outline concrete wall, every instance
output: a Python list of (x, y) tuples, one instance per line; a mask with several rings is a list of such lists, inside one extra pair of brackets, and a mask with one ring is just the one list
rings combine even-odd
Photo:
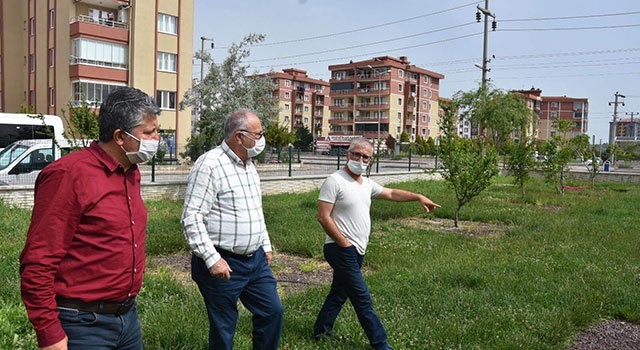
[[(308, 192), (317, 189), (321, 186), (327, 175), (318, 175), (314, 176), (282, 177), (265, 178), (261, 179), (262, 194), (267, 195), (285, 193), (297, 193)], [(178, 182), (143, 182), (142, 189), (142, 195), (145, 200), (183, 200), (186, 187), (186, 180)], [(4, 186), (0, 188), (0, 198), (6, 204), (30, 209), (33, 205), (33, 186)], [(440, 179), (440, 174), (429, 174), (421, 171), (407, 172), (401, 172), (377, 174), (372, 174), (371, 178), (381, 185), (418, 180), (436, 180)]]

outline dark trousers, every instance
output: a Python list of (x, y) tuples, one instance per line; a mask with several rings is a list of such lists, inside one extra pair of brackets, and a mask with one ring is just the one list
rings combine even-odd
[(82, 350), (86, 349), (99, 350), (115, 349), (124, 350), (142, 350), (142, 334), (137, 312), (137, 307), (135, 304), (130, 311), (123, 315), (103, 314), (88, 312), (62, 307), (58, 307), (60, 320), (63, 328), (68, 337), (68, 349), (73, 350), (73, 349)]
[(387, 349), (387, 334), (379, 318), (373, 309), (371, 295), (361, 272), (364, 256), (359, 254), (354, 246), (343, 248), (334, 243), (324, 244), (324, 257), (333, 269), (333, 279), (330, 292), (326, 298), (317, 318), (314, 328), (314, 335), (324, 334), (332, 336), (333, 327), (336, 319), (339, 314), (344, 303), (349, 299), (354, 308), (360, 323), (368, 338), (371, 346), (375, 349)]
[(266, 260), (265, 253), (261, 247), (252, 257), (242, 258), (236, 256), (222, 255), (232, 270), (231, 277), (229, 281), (213, 277), (210, 273), (202, 259), (192, 255), (192, 278), (197, 284), (204, 299), (210, 323), (209, 342), (209, 349), (232, 349), (238, 316), (237, 304), (238, 300), (253, 314), (253, 349), (277, 349), (282, 331), (284, 319), (284, 309), (276, 289), (276, 281)]

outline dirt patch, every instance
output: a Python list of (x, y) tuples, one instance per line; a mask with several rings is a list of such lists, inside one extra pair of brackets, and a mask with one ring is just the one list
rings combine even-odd
[(590, 329), (579, 334), (574, 345), (568, 350), (615, 350), (640, 349), (640, 325), (628, 322), (616, 320), (611, 320), (598, 323)]
[(389, 223), (395, 222), (401, 225), (422, 230), (426, 229), (441, 232), (447, 232), (475, 237), (490, 236), (499, 236), (505, 233), (508, 228), (506, 224), (487, 223), (467, 221), (463, 221), (459, 220), (458, 227), (455, 227), (454, 220), (450, 219), (436, 218), (429, 219), (425, 218), (412, 217), (395, 220), (390, 220)]
[[(305, 291), (308, 287), (330, 284), (332, 276), (332, 271), (328, 263), (310, 258), (306, 258), (284, 253), (276, 253), (272, 263), (272, 270), (278, 282), (278, 287), (281, 295)], [(150, 258), (149, 268), (147, 273), (153, 274), (158, 272), (161, 268), (167, 268), (175, 279), (185, 285), (195, 286), (195, 284), (191, 279), (190, 271), (191, 259), (191, 252)]]

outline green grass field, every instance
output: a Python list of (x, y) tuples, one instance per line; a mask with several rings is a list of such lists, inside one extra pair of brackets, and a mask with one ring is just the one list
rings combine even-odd
[[(460, 211), (463, 223), (491, 223), (503, 228), (496, 234), (472, 236), (444, 230), (435, 230), (425, 222), (435, 218), (453, 218), (456, 199), (441, 181), (424, 181), (398, 184), (391, 186), (421, 192), (443, 206), (434, 214), (425, 213), (414, 203), (375, 201), (372, 209), (373, 233), (365, 261), (366, 279), (372, 292), (375, 308), (387, 329), (390, 343), (397, 349), (564, 349), (570, 346), (579, 332), (602, 320), (613, 318), (640, 323), (640, 245), (638, 208), (640, 188), (636, 185), (598, 183), (595, 190), (569, 191), (562, 197), (538, 179), (527, 184), (527, 198), (524, 204), (520, 202), (519, 189), (511, 185), (511, 178), (498, 178), (493, 185)], [(207, 345), (208, 322), (201, 296), (192, 282), (177, 279), (169, 268), (152, 264), (138, 300), (146, 349), (205, 349)], [(35, 337), (19, 295), (18, 258), (29, 222), (30, 211), (0, 206), (0, 237), (3, 241), (0, 258), (0, 317), (0, 349), (35, 349)], [(277, 251), (321, 260), (324, 234), (316, 219), (316, 193), (265, 196), (264, 203), (267, 225)], [(311, 336), (312, 325), (329, 286), (314, 286), (304, 292), (284, 296), (285, 324), (281, 349), (368, 349), (368, 343), (350, 305), (345, 306), (335, 327), (336, 343), (315, 343)], [(148, 256), (155, 257), (187, 251), (180, 225), (182, 202), (149, 202)], [(236, 349), (251, 349), (251, 316), (242, 308), (236, 338)]]

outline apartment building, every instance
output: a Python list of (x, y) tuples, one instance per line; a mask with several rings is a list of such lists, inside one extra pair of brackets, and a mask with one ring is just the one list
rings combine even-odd
[(374, 140), (385, 139), (390, 135), (399, 141), (404, 130), (413, 142), (419, 134), (423, 138), (435, 137), (439, 136), (438, 117), (439, 84), (444, 75), (410, 64), (409, 60), (404, 56), (398, 58), (383, 56), (367, 60), (329, 66), (331, 72), (330, 87), (330, 112), (328, 136), (334, 140), (347, 139), (359, 136)]
[(308, 77), (306, 70), (290, 68), (279, 72), (270, 73), (269, 76), (272, 80), (274, 85), (273, 95), (279, 100), (279, 113), (275, 121), (280, 125), (286, 125), (290, 132), (302, 127), (306, 127), (311, 132), (315, 139), (322, 136), (326, 136), (329, 131), (328, 121), (329, 111), (329, 82)]
[(610, 128), (615, 136), (614, 140), (619, 143), (624, 142), (632, 142), (636, 143), (640, 141), (640, 118), (634, 118), (634, 113), (627, 113), (632, 116), (629, 118), (623, 118), (619, 119), (614, 122), (610, 122)]
[(520, 131), (515, 130), (512, 136), (514, 141), (518, 143), (522, 136), (532, 137), (535, 139), (540, 139), (540, 127), (541, 125), (540, 120), (542, 97), (541, 98), (542, 89), (532, 88), (528, 90), (510, 90), (513, 92), (520, 94), (523, 98), (526, 105), (529, 110), (532, 111), (534, 118), (531, 123), (525, 131), (526, 135), (520, 135)]
[[(567, 138), (571, 138), (579, 134), (588, 132), (588, 98), (575, 98), (564, 96), (541, 96), (540, 113), (538, 123), (538, 140), (549, 140), (555, 136), (562, 136)], [(575, 125), (571, 133), (564, 135), (560, 134), (553, 121), (558, 118), (572, 121)]]
[(22, 0), (18, 1), (0, 0), (0, 112), (19, 112), (22, 107), (32, 108), (35, 113), (61, 115), (63, 109), (67, 110), (69, 103), (76, 107), (84, 100), (96, 109), (109, 93), (120, 86), (136, 87), (155, 97), (162, 110), (159, 122), (162, 135), (169, 143), (172, 156), (177, 157), (191, 133), (191, 109), (179, 111), (178, 100), (191, 86), (192, 73), (194, 0)]

